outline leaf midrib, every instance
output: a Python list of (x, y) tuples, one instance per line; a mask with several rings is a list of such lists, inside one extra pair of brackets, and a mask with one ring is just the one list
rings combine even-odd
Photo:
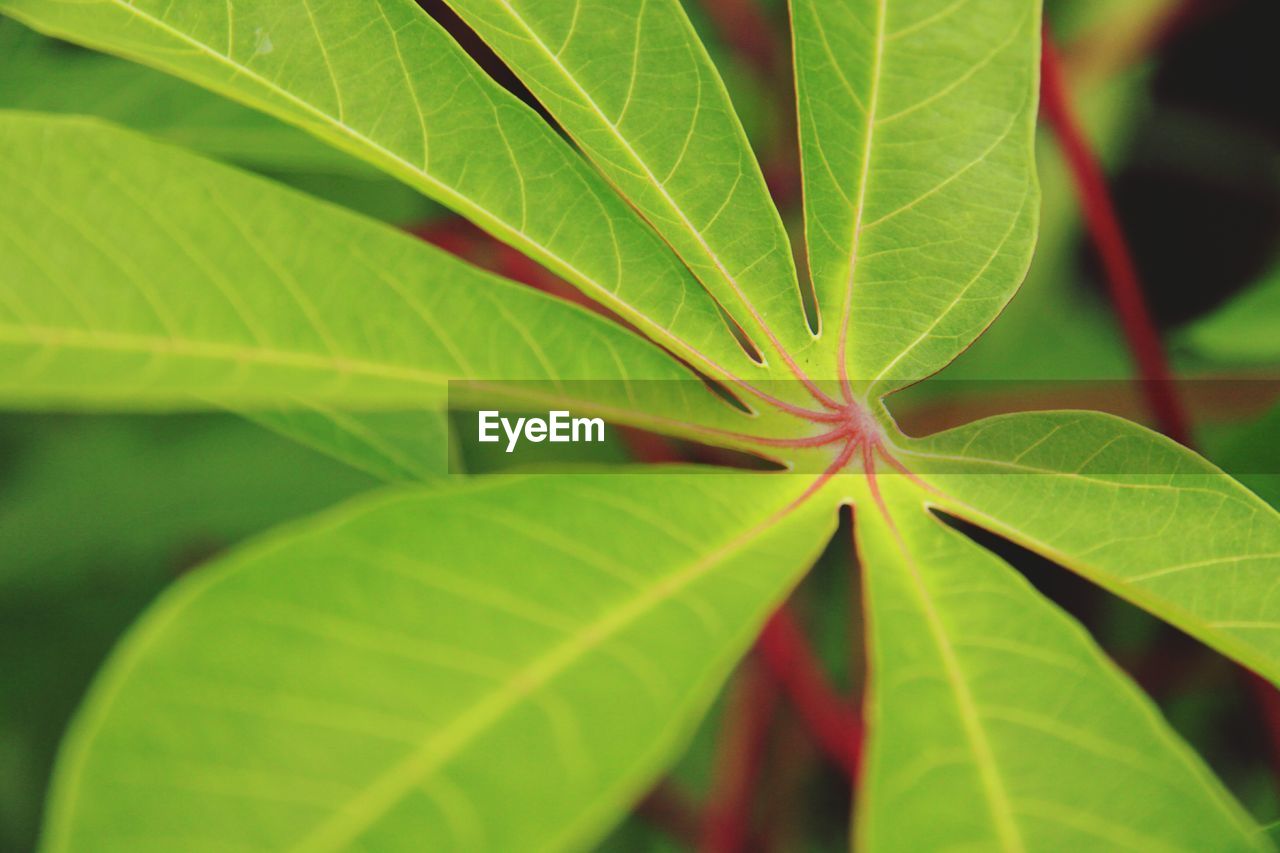
[[(1109, 585), (1079, 560), (1030, 536), (966, 502), (948, 495), (934, 494), (917, 484), (912, 484), (923, 503), (921, 509), (928, 513), (935, 506), (971, 523), (1006, 536), (1013, 542), (1048, 558), (1098, 585), (1132, 601), (1136, 605), (1148, 610), (1159, 610), (1144, 602), (1148, 597), (1144, 594), (1126, 596)], [(1148, 701), (1141, 705), (1142, 712), (1159, 736), (1172, 747), (1199, 785), (1209, 797), (1238, 828), (1243, 836), (1250, 836), (1255, 828), (1251, 820), (1228, 795), (1225, 799), (1223, 790), (1214, 784), (1217, 780), (1193, 759), (1194, 754), (1186, 744), (1167, 730), (1165, 721), (1155, 706)], [(1165, 608), (1179, 613), (1178, 625), (1211, 625), (1174, 605), (1166, 604)], [(1107, 657), (1107, 675), (1115, 682), (1130, 686), (1127, 676)], [(1252, 655), (1247, 647), (1236, 647), (1233, 642), (1231, 656), (1243, 662), (1249, 661)], [(1075, 630), (1092, 642), (1092, 638), (1085, 629), (1062, 614)], [(1130, 591), (1144, 593), (1141, 587), (1129, 586)]]
[[(180, 356), (234, 361), (241, 365), (258, 364), (325, 372), (337, 381), (347, 381), (356, 376), (401, 380), (439, 390), (458, 378), (409, 367), (340, 356), (329, 356), (255, 346), (251, 347), (162, 336), (105, 332), (90, 330), (0, 324), (0, 343), (38, 344), (46, 348), (101, 350), (152, 355), (166, 353)], [(680, 421), (639, 410), (631, 411), (572, 396), (541, 393), (507, 385), (502, 380), (465, 380), (467, 387), (502, 395), (518, 401), (579, 406), (583, 412), (609, 417), (619, 422), (687, 435), (718, 446), (753, 447), (747, 437), (685, 421)], [(371, 405), (380, 400), (391, 400), (390, 394), (378, 393), (352, 396)], [(405, 400), (404, 405), (434, 410), (441, 407), (420, 400)], [(317, 401), (303, 397), (295, 399), (309, 406), (320, 405)], [(330, 390), (319, 395), (324, 398), (336, 392)], [(558, 380), (548, 378), (529, 382)]]
[(955, 698), (962, 725), (972, 751), (993, 821), (1003, 850), (1020, 852), (1026, 849), (1017, 826), (1010, 799), (1001, 779), (992, 747), (985, 733), (976, 702), (968, 686), (945, 627), (921, 576), (914, 556), (894, 522), (887, 505), (880, 503), (878, 507), (883, 527), (902, 556), (910, 577), (912, 589), (920, 603), (933, 640), (942, 659), (948, 683)]
[[(962, 519), (1004, 536), (1020, 546), (1038, 554), (1074, 572), (1089, 581), (1174, 625), (1213, 648), (1249, 667), (1272, 681), (1280, 683), (1280, 669), (1254, 646), (1234, 634), (1215, 629), (1215, 625), (1165, 597), (1154, 594), (1145, 586), (1135, 580), (1095, 566), (993, 515), (966, 501), (947, 493), (931, 493), (922, 489), (924, 499), (941, 510), (953, 513)], [(1104, 484), (1108, 481), (1092, 481)]]
[(858, 192), (848, 265), (845, 293), (842, 308), (837, 357), (839, 374), (843, 377), (848, 376), (848, 334), (852, 316), (852, 301), (867, 192), (881, 81), (885, 35), (886, 0), (876, 0), (877, 17), (876, 21), (875, 44), (871, 74), (871, 89), (865, 111), (866, 124), (862, 159), (858, 184)]
[(545, 652), (510, 677), (502, 686), (459, 715), (458, 721), (427, 738), (416, 752), (387, 770), (366, 787), (356, 799), (313, 830), (294, 850), (333, 850), (350, 843), (402, 798), (421, 778), (463, 750), (488, 727), (504, 717), (521, 700), (544, 687), (586, 655), (664, 603), (773, 529), (789, 513), (791, 509), (773, 515), (614, 610), (608, 611), (574, 635)]
[(339, 376), (362, 375), (403, 380), (438, 387), (447, 383), (451, 377), (416, 368), (339, 355), (324, 355), (292, 350), (284, 350), (259, 344), (247, 345), (198, 340), (170, 335), (153, 335), (49, 326), (0, 324), (0, 342), (25, 344), (34, 343), (50, 348), (98, 349), (149, 354), (167, 353), (198, 358), (223, 359), (242, 363), (271, 365), (321, 371)]

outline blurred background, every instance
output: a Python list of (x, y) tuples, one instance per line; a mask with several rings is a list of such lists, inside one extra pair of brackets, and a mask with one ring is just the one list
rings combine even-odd
[[(1196, 447), (1275, 505), (1280, 498), (1280, 183), (1279, 4), (1272, 0), (1048, 0), (1047, 11), (1071, 99), (1090, 146), (1103, 163), (1122, 228), (1192, 422)], [(94, 672), (124, 629), (167, 583), (245, 537), (378, 486), (376, 479), (231, 415), (97, 416), (2, 414), (0, 418), (0, 851), (32, 849), (57, 742)], [(287, 127), (161, 74), (41, 37), (0, 19), (0, 108), (98, 114), (400, 226), (490, 269), (566, 298), (577, 297), (549, 274), (407, 189)], [(894, 397), (891, 408), (910, 432), (925, 432), (1008, 409), (1084, 406), (1118, 412), (1155, 426), (1136, 384), (1132, 357), (1109, 299), (1106, 270), (1095, 251), (1055, 135), (1042, 127), (1038, 153), (1044, 198), (1039, 249), (1023, 290), (987, 335), (937, 378)], [(1185, 636), (1054, 566), (988, 534), (971, 532), (1087, 625), (1262, 823), (1280, 820), (1280, 695)], [(800, 191), (785, 0), (683, 0), (720, 68), (788, 226), (801, 237)], [(754, 738), (769, 781), (756, 807), (755, 846), (792, 850), (844, 849), (851, 796), (843, 776), (824, 761), (786, 708), (778, 708), (767, 733)], [(760, 695), (759, 673), (749, 658), (671, 778), (605, 844), (615, 850), (679, 849), (691, 828), (684, 804), (743, 769), (743, 754), (716, 750), (717, 735), (751, 738), (735, 721)], [(855, 697), (860, 689), (860, 629), (849, 536), (839, 535), (794, 601), (838, 685)], [(626, 444), (554, 446), (596, 461), (704, 456), (701, 451), (633, 434)], [(500, 81), (529, 98), (489, 53), (436, 2), (423, 2)], [(469, 470), (488, 471), (502, 464), (501, 456), (474, 446), (454, 448)]]

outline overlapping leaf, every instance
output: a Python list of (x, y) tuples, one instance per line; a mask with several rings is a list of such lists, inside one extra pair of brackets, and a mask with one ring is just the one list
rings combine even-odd
[[(511, 397), (599, 406), (624, 419), (737, 420), (734, 410), (715, 399), (658, 348), (586, 311), (479, 271), (419, 241), (244, 174), (91, 121), (7, 114), (0, 118), (0, 167), (8, 190), (0, 200), (7, 285), (0, 293), (0, 398), (10, 405), (100, 405), (161, 408), (216, 405), (246, 409), (298, 404), (384, 411), (443, 408), (448, 379), (469, 379), (510, 388)], [(672, 381), (595, 383), (590, 403), (562, 381), (611, 378)]]
[(750, 334), (764, 357), (786, 369), (769, 342), (776, 338), (794, 357), (814, 344), (803, 317), (790, 245), (720, 77), (677, 0), (651, 0), (630, 4), (599, 0), (547, 3), (536, 0), (448, 0), (450, 4), (508, 63), (595, 163), (656, 228), (719, 301)]
[(204, 153), (253, 168), (355, 175), (374, 173), (371, 168), (298, 130), (268, 116), (149, 68), (89, 52), (43, 37), (14, 21), (0, 21), (0, 107), (16, 110), (32, 110), (97, 116)]
[(881, 393), (928, 376), (947, 364), (993, 320), (1016, 289), (1029, 262), (1038, 208), (1033, 152), (1040, 3), (1023, 0), (795, 0), (792, 5), (804, 178), (807, 247), (825, 343), (854, 382)]
[(1280, 362), (1280, 265), (1277, 265), (1264, 277), (1250, 288), (1207, 317), (1195, 323), (1188, 331), (1187, 338), (1191, 346), (1198, 352), (1217, 362), (1274, 365)]
[(46, 841), (51, 850), (121, 847), (133, 850), (262, 846), (274, 849), (480, 850), (547, 849), (589, 843), (628, 805), (679, 746), (769, 611), (810, 563), (834, 525), (834, 515), (815, 503), (788, 510), (804, 482), (730, 473), (686, 472), (662, 475), (573, 475), (478, 481), (467, 487), (404, 491), (365, 500), (250, 547), (180, 584), (138, 625), (94, 689), (60, 762)]
[(51, 34), (139, 60), (243, 101), (308, 130), (336, 146), (383, 169), (466, 216), (499, 238), (534, 257), (645, 330), (713, 372), (751, 370), (751, 363), (722, 324), (716, 306), (665, 247), (614, 192), (535, 113), (487, 77), (441, 28), (409, 0), (363, 0), (318, 6), (302, 0), (242, 0), (228, 5), (173, 4), (157, 0), (69, 2), (62, 0), (2, 0), (0, 10)]
[(1271, 849), (1238, 805), (1160, 717), (1153, 705), (1101, 652), (1080, 626), (1044, 599), (1006, 565), (926, 513), (924, 495), (900, 477), (885, 482), (889, 516), (868, 505), (859, 518), (860, 551), (865, 560), (872, 612), (870, 728), (875, 734), (860, 800), (858, 836), (867, 851), (930, 850), (948, 847), (991, 850), (1132, 850)]

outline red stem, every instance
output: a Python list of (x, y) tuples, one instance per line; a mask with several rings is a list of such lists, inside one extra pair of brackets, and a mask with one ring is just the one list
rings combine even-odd
[[(1071, 108), (1061, 67), (1062, 63), (1047, 27), (1042, 38), (1041, 112), (1057, 136), (1074, 181), (1085, 221), (1107, 273), (1110, 295), (1138, 369), (1149, 406), (1162, 433), (1186, 446), (1192, 447), (1188, 416), (1177, 396), (1160, 336), (1148, 309), (1132, 257), (1117, 218), (1100, 164), (1090, 147)], [(1266, 727), (1276, 777), (1280, 779), (1280, 693), (1274, 685), (1252, 672), (1245, 672)], [(1199, 4), (1186, 3), (1187, 14), (1200, 11)]]
[(698, 841), (702, 819), (696, 805), (670, 781), (665, 780), (659, 782), (637, 806), (635, 811), (638, 816), (671, 837), (692, 848)]
[(1246, 668), (1244, 674), (1258, 707), (1261, 720), (1264, 726), (1269, 747), (1268, 752), (1274, 778), (1280, 779), (1280, 691), (1272, 683)]
[(736, 853), (745, 849), (751, 834), (752, 807), (765, 759), (769, 731), (776, 712), (777, 693), (772, 680), (749, 661), (741, 671), (732, 694), (717, 748), (712, 784), (704, 810), (698, 846), (701, 853)]
[(1190, 444), (1189, 420), (1176, 395), (1164, 347), (1147, 306), (1137, 271), (1123, 233), (1100, 165), (1083, 133), (1071, 106), (1056, 47), (1046, 28), (1043, 40), (1041, 86), (1041, 113), (1057, 137), (1071, 174), (1086, 225), (1104, 267), (1110, 297), (1137, 367), (1145, 397), (1160, 430), (1185, 446)]
[(778, 48), (775, 29), (765, 16), (763, 11), (755, 0), (703, 0), (702, 6), (718, 30), (722, 39), (739, 54), (756, 66), (762, 75), (772, 74), (777, 64)]
[(855, 710), (844, 702), (831, 685), (794, 616), (785, 605), (767, 623), (757, 642), (756, 649), (759, 657), (801, 719), (821, 750), (851, 779), (856, 778), (861, 742), (861, 723)]

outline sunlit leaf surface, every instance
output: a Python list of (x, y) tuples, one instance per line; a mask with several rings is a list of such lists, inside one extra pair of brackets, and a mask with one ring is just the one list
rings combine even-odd
[(868, 506), (859, 529), (860, 551), (867, 564), (872, 621), (869, 726), (876, 732), (861, 795), (858, 834), (866, 851), (965, 848), (993, 850), (1123, 850), (1264, 849), (1250, 820), (1200, 761), (1171, 730), (1147, 698), (1104, 656), (1086, 633), (999, 560), (928, 514), (925, 496), (900, 478), (889, 478), (887, 517)]
[[(646, 419), (666, 405), (638, 404), (644, 397), (667, 399), (677, 420), (700, 409), (711, 421), (737, 418), (656, 347), (586, 311), (480, 271), (420, 241), (253, 177), (92, 121), (14, 113), (0, 115), (0, 170), (9, 189), (0, 199), (8, 282), (0, 297), (0, 399), (10, 405), (53, 406), (70, 404), (159, 409), (222, 406), (247, 410), (291, 405), (388, 411), (443, 408), (449, 380), (533, 380), (547, 402), (568, 405), (581, 385), (561, 386), (562, 380), (647, 379), (635, 385), (597, 382), (600, 407)], [(530, 394), (529, 386), (516, 383), (511, 394)]]
[(811, 562), (834, 526), (834, 516), (813, 504), (787, 510), (804, 484), (742, 474), (684, 472), (483, 479), (465, 487), (401, 491), (367, 499), (251, 545), (175, 587), (132, 632), (80, 714), (57, 777), (47, 843), (52, 850), (116, 847), (141, 850), (260, 846), (276, 849), (505, 850), (577, 846), (597, 836), (673, 755), (767, 614)]
[(485, 75), (451, 38), (410, 0), (365, 0), (317, 5), (304, 0), (241, 0), (228, 4), (173, 4), (160, 0), (68, 2), (64, 0), (2, 0), (0, 10), (49, 33), (143, 61), (243, 101), (308, 130), (332, 144), (395, 175), (548, 266), (591, 295), (703, 365), (750, 370), (750, 363), (720, 321), (715, 305), (661, 242), (593, 170), (535, 113)]
[(940, 490), (937, 502), (962, 517), (1002, 533), (1076, 571), (1273, 679), (1280, 682), (1280, 601), (1276, 571), (1280, 558), (1280, 514), (1195, 454), (1147, 430), (1117, 418), (1090, 412), (1023, 413), (990, 419), (912, 443), (902, 457)]
[(717, 299), (753, 337), (760, 352), (783, 370), (787, 367), (770, 347), (775, 340), (796, 355), (814, 345), (803, 318), (789, 243), (723, 85), (677, 0), (652, 0), (631, 4), (600, 0), (548, 3), (532, 0), (449, 0), (449, 4), (506, 60), (602, 171), (657, 229)]
[(993, 320), (1018, 286), (1029, 262), (1038, 208), (1033, 151), (1040, 4), (1023, 0), (796, 0), (792, 4), (804, 179), (807, 247), (824, 333), (840, 366), (853, 381), (880, 393), (925, 377), (946, 365)]

